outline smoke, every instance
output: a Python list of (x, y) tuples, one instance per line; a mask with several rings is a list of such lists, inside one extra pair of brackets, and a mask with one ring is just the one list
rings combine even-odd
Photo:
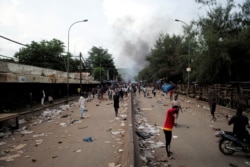
[(131, 17), (125, 17), (127, 18), (117, 20), (114, 25), (113, 27), (115, 31), (115, 35), (114, 40), (116, 45), (117, 55), (115, 55), (116, 59), (116, 62), (119, 68), (123, 68), (126, 73), (121, 74), (123, 79), (127, 81), (129, 80), (133, 81), (135, 76), (137, 76), (138, 72), (144, 68), (147, 64), (146, 57), (148, 54), (150, 49), (150, 45), (149, 41), (146, 40), (145, 35), (141, 34), (136, 27), (137, 26), (134, 19)]
[(180, 7), (185, 3), (185, 0), (169, 2), (165, 0), (160, 0), (156, 1), (150, 0), (141, 0), (137, 1), (131, 0), (122, 0), (118, 1), (114, 0), (104, 0), (103, 3), (105, 14), (109, 22), (112, 27), (112, 54), (115, 60), (115, 65), (119, 68), (127, 69), (127, 75), (122, 77), (125, 79), (132, 78), (138, 74), (138, 72), (147, 66), (146, 56), (148, 55), (151, 49), (154, 45), (160, 34), (172, 34), (175, 32), (180, 32), (182, 26), (174, 21), (175, 17), (188, 20), (184, 18), (196, 11), (195, 10), (194, 3), (189, 3), (185, 5), (185, 10), (180, 11)]
[(149, 53), (154, 44), (161, 33), (167, 32), (169, 26), (173, 21), (167, 18), (157, 17), (153, 18), (148, 18), (149, 21), (140, 22), (134, 18), (130, 16), (131, 17), (127, 16), (123, 18), (116, 20), (113, 25), (114, 32), (114, 41), (116, 53), (117, 54), (113, 56), (116, 58), (116, 65), (120, 68), (126, 69), (126, 73), (122, 74), (122, 78), (126, 80), (132, 80), (133, 82), (134, 77), (138, 75), (138, 72), (147, 66), (148, 62), (146, 61), (146, 57)]
[(119, 54), (121, 56), (118, 56), (118, 62), (121, 63), (120, 66), (124, 66), (125, 69), (126, 67), (127, 76), (122, 76), (124, 79), (129, 80), (133, 80), (133, 78), (137, 75), (140, 70), (144, 68), (147, 64), (146, 60), (145, 60), (147, 55), (149, 51), (149, 44), (139, 38), (138, 38), (133, 41), (126, 40), (122, 42)]

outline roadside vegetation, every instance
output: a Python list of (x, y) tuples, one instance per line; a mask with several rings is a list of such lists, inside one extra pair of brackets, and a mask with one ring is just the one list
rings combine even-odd
[[(225, 83), (233, 81), (249, 81), (249, 76), (245, 74), (250, 70), (250, 0), (246, 0), (241, 3), (231, 0), (227, 0), (226, 3), (221, 4), (219, 0), (195, 0), (205, 12), (196, 20), (192, 20), (189, 24), (177, 17), (174, 24), (183, 24), (183, 35), (173, 35), (161, 33), (148, 54), (145, 54), (148, 65), (139, 72), (135, 79), (137, 81), (141, 81), (154, 82), (160, 79), (171, 81), (177, 83), (187, 83), (188, 81), (203, 84), (208, 84)], [(49, 68), (62, 71), (67, 71), (67, 61), (68, 55), (65, 51), (65, 47), (63, 42), (57, 39), (49, 41), (44, 40), (39, 43), (34, 41), (29, 45), (22, 48), (14, 55), (15, 59), (1, 59), (1, 61), (6, 61), (19, 63), (41, 67)], [(108, 49), (93, 46), (88, 53), (90, 54), (86, 59), (80, 58), (80, 54), (76, 57), (70, 53), (69, 66), (69, 72), (78, 72), (81, 65), (82, 70), (90, 72), (93, 77), (97, 80), (101, 80), (118, 79), (120, 82), (122, 79), (114, 63), (112, 55), (108, 51)], [(187, 71), (188, 66), (190, 71)]]

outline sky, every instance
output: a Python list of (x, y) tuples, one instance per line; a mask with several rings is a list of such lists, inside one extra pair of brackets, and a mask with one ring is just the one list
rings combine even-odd
[[(130, 68), (132, 73), (136, 73), (143, 68), (146, 64), (145, 58), (147, 54), (153, 46), (160, 33), (164, 33), (179, 35), (183, 33), (183, 23), (173, 21), (178, 19), (188, 23), (197, 18), (201, 15), (203, 8), (193, 0), (0, 0), (0, 35), (24, 44), (29, 44), (33, 41), (40, 43), (43, 39), (49, 41), (53, 39), (57, 39), (65, 43), (65, 52), (68, 48), (68, 39), (69, 41), (69, 50), (73, 55), (78, 56), (81, 51), (84, 58), (88, 58), (88, 52), (93, 46), (100, 47), (107, 50), (112, 55), (116, 68)], [(0, 55), (11, 57), (24, 46), (14, 43), (0, 37)], [(77, 23), (70, 27), (73, 23), (86, 19), (89, 21)]]

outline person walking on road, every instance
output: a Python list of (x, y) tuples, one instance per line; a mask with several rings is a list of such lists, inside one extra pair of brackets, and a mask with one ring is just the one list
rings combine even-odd
[(179, 110), (178, 106), (174, 105), (176, 106), (172, 106), (172, 108), (168, 109), (166, 113), (166, 117), (165, 122), (163, 127), (163, 131), (165, 135), (166, 144), (166, 148), (167, 156), (171, 159), (173, 159), (172, 155), (171, 157), (172, 152), (170, 151), (170, 147), (172, 136), (172, 130), (174, 126), (175, 120), (175, 115), (178, 111)]
[(156, 94), (156, 89), (157, 88), (153, 87), (152, 92), (152, 93), (155, 98)]
[(115, 116), (117, 117), (118, 116), (119, 102), (119, 97), (120, 99), (119, 95), (119, 91), (116, 91), (113, 97), (113, 102), (114, 102), (113, 106), (115, 111)]
[(86, 110), (85, 107), (85, 98), (82, 97), (84, 96), (80, 96), (78, 103), (80, 108), (80, 119), (81, 119), (85, 118), (83, 116), (84, 111)]
[(234, 124), (233, 128), (233, 132), (239, 139), (243, 140), (245, 139), (248, 143), (249, 145), (250, 143), (250, 138), (248, 130), (245, 128), (250, 128), (249, 121), (248, 117), (247, 117), (243, 115), (242, 116), (243, 109), (241, 108), (237, 108), (237, 111), (235, 116), (234, 116), (228, 121), (228, 125)]
[(213, 98), (209, 105), (210, 105), (210, 111), (212, 116), (212, 120), (215, 121), (216, 119), (215, 115), (216, 107), (216, 102), (215, 98)]

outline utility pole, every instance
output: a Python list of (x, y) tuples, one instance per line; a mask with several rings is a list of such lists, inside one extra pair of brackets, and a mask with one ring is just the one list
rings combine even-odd
[(81, 51), (79, 57), (80, 55), (80, 93), (82, 90), (82, 54)]
[[(191, 50), (191, 39), (192, 38), (188, 37), (188, 63), (187, 61), (188, 67), (187, 66), (186, 70), (188, 74), (188, 81), (187, 92), (187, 96), (189, 96), (190, 82), (190, 75), (191, 69), (190, 65), (191, 57), (190, 59), (191, 53), (190, 54)], [(176, 22), (180, 22), (184, 24), (188, 27), (189, 25), (185, 22), (181, 20), (175, 19)]]

